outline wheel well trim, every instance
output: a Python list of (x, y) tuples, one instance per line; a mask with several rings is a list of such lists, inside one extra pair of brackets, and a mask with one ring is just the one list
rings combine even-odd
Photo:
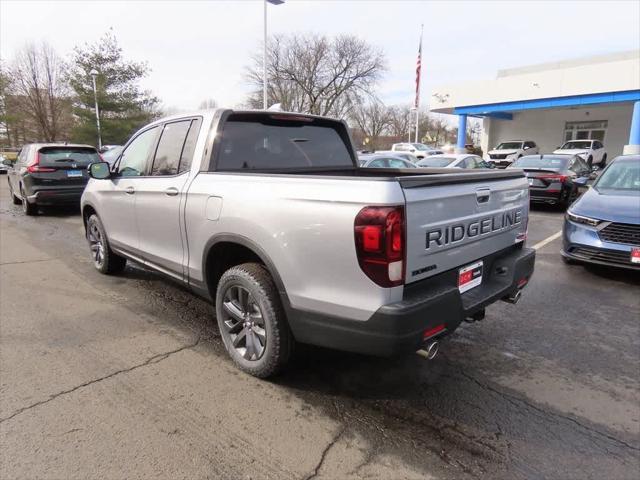
[[(220, 243), (234, 243), (246, 248), (251, 251), (260, 259), (275, 282), (279, 295), (284, 305), (288, 306), (289, 302), (285, 287), (283, 282), (274, 263), (264, 249), (252, 240), (247, 237), (238, 234), (223, 233), (212, 236), (205, 245), (202, 260), (202, 276), (206, 289), (209, 290), (207, 271), (208, 258), (211, 251), (214, 246)], [(215, 296), (215, 292), (211, 292)]]

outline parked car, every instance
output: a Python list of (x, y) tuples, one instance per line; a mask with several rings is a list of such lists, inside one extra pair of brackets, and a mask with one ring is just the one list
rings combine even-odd
[(404, 159), (398, 156), (385, 154), (368, 154), (358, 156), (359, 166), (365, 168), (416, 168), (416, 166), (413, 162)]
[(123, 146), (119, 145), (104, 145), (99, 149), (99, 153), (103, 154), (115, 148), (120, 148)]
[(102, 161), (95, 147), (87, 145), (63, 144), (26, 144), (18, 155), (15, 165), (9, 172), (8, 177), (10, 192), (14, 204), (21, 204), (25, 215), (37, 215), (39, 205), (58, 205), (79, 204), (82, 193), (89, 178), (87, 172), (88, 164)]
[(640, 271), (640, 155), (630, 155), (615, 158), (585, 194), (573, 204), (567, 212), (563, 228), (563, 244), (562, 255), (567, 263), (583, 262), (623, 267)]
[(4, 174), (8, 173), (8, 171), (12, 166), (12, 162), (7, 159), (2, 155), (0, 155), (0, 174)]
[(488, 152), (488, 161), (494, 163), (497, 168), (505, 168), (511, 165), (516, 160), (525, 155), (533, 155), (539, 153), (539, 149), (535, 142), (528, 140), (509, 140), (511, 141), (502, 142), (493, 149)]
[(90, 166), (91, 179), (82, 196), (82, 215), (93, 263), (98, 271), (109, 275), (122, 271), (127, 260), (140, 262), (179, 281), (214, 302), (220, 334), (229, 355), (242, 370), (258, 377), (271, 376), (287, 363), (294, 341), (361, 353), (387, 356), (423, 348), (435, 356), (439, 338), (452, 333), (464, 319), (480, 319), (486, 306), (501, 299), (515, 304), (533, 272), (535, 251), (524, 247), (529, 209), (527, 198), (516, 194), (528, 185), (521, 170), (476, 172), (473, 179), (458, 180), (464, 170), (426, 174), (418, 168), (390, 170), (359, 168), (345, 122), (316, 116), (266, 111), (238, 111), (218, 109), (161, 119), (143, 128), (130, 139), (113, 169), (104, 161)]
[(561, 206), (566, 208), (581, 194), (581, 188), (585, 188), (591, 176), (591, 170), (587, 164), (581, 157), (574, 155), (536, 155), (522, 157), (514, 162), (509, 168), (518, 168), (524, 170), (528, 178), (531, 202), (544, 203)]
[(553, 152), (555, 154), (563, 154), (578, 155), (587, 161), (590, 167), (597, 164), (602, 169), (606, 164), (607, 154), (602, 143), (597, 140), (573, 140), (565, 143)]
[(114, 164), (123, 149), (123, 146), (114, 146), (101, 154), (103, 160), (110, 164)]
[(391, 156), (403, 159), (415, 164), (418, 160), (418, 159), (414, 154), (406, 152), (394, 151), (377, 151), (375, 152), (370, 152), (372, 153), (386, 155), (391, 155)]
[(490, 168), (494, 168), (493, 165), (486, 162), (480, 157), (476, 155), (462, 154), (444, 154), (428, 157), (419, 161), (416, 165), (420, 167), (458, 168), (469, 169)]
[(393, 144), (391, 150), (394, 152), (407, 152), (415, 155), (418, 159), (422, 159), (428, 156), (440, 154), (444, 153), (442, 149), (437, 148), (426, 145), (419, 143), (397, 143)]

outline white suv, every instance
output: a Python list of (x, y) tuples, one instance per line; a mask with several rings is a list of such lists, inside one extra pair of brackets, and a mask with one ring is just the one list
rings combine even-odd
[(607, 158), (607, 154), (602, 143), (597, 140), (573, 140), (567, 142), (553, 152), (555, 154), (562, 154), (577, 155), (586, 160), (590, 167), (596, 164), (601, 168), (605, 167)]
[(426, 157), (445, 153), (442, 150), (419, 143), (397, 143), (393, 144), (391, 150), (394, 152), (407, 152), (412, 154), (420, 160)]
[(489, 151), (487, 160), (492, 163), (497, 167), (505, 168), (509, 166), (512, 162), (525, 155), (531, 155), (539, 153), (539, 149), (535, 142), (522, 140), (509, 140), (501, 143), (492, 150)]

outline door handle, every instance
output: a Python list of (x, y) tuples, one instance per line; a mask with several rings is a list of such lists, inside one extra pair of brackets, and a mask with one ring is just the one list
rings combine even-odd
[(130, 186), (129, 186), (125, 188), (125, 193), (130, 194), (134, 194), (135, 192), (135, 191), (134, 187)]
[(170, 187), (165, 190), (165, 194), (169, 196), (174, 196), (178, 195), (179, 191), (176, 187)]

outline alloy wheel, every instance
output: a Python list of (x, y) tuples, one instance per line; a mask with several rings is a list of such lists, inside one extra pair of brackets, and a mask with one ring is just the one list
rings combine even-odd
[(103, 265), (105, 256), (104, 251), (104, 243), (102, 235), (95, 221), (91, 221), (89, 225), (87, 236), (90, 245), (90, 249), (92, 254), (92, 258), (96, 266), (99, 268)]
[(253, 361), (260, 359), (264, 353), (267, 343), (267, 334), (264, 319), (259, 306), (249, 291), (241, 285), (231, 285), (224, 294), (222, 307), (223, 313), (223, 323), (227, 337), (231, 345), (240, 356), (246, 360)]

